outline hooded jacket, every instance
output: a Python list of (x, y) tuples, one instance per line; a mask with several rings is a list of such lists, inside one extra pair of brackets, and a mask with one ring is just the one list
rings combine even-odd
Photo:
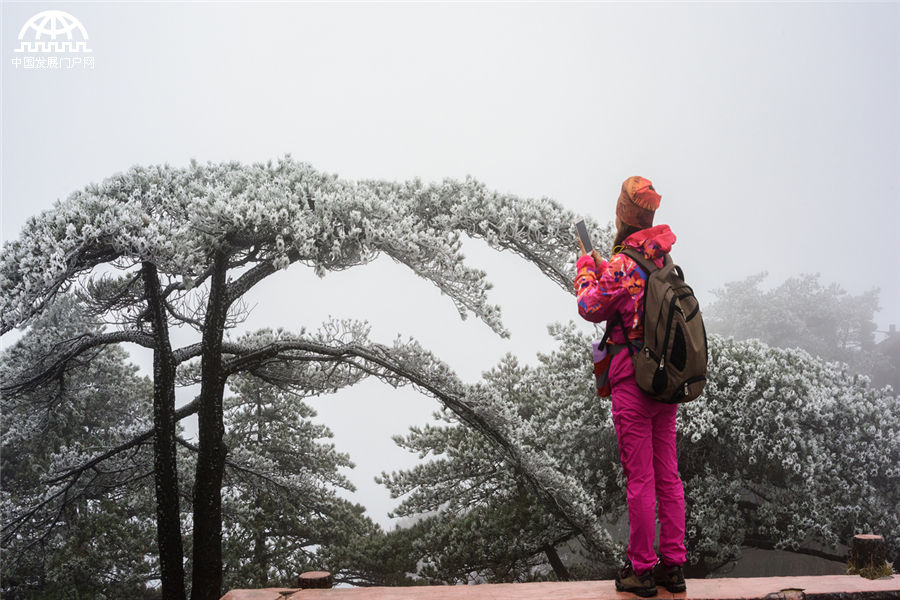
[[(634, 260), (621, 252), (612, 256), (609, 261), (602, 261), (598, 269), (591, 255), (582, 255), (576, 263), (577, 273), (574, 281), (579, 313), (585, 319), (594, 322), (610, 321), (618, 314), (621, 318), (629, 341), (640, 348), (643, 338), (643, 322), (644, 293), (647, 276)], [(664, 266), (664, 255), (668, 253), (675, 242), (676, 237), (667, 224), (661, 224), (634, 233), (623, 242), (624, 246), (639, 250), (659, 267)], [(614, 344), (625, 344), (625, 338), (620, 327), (615, 327), (610, 333), (610, 338)]]

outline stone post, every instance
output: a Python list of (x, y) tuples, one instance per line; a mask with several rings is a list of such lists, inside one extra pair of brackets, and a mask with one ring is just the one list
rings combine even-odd
[(886, 556), (886, 547), (883, 537), (879, 535), (861, 534), (853, 537), (848, 564), (848, 574), (858, 574), (867, 579), (876, 579), (892, 575), (892, 568)]
[(301, 589), (327, 589), (333, 587), (333, 577), (329, 572), (323, 571), (311, 571), (300, 574), (298, 587)]

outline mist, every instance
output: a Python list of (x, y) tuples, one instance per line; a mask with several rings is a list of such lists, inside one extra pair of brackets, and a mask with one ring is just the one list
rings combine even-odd
[[(137, 164), (187, 165), (190, 160), (261, 162), (287, 154), (346, 179), (435, 180), (473, 176), (492, 189), (526, 198), (548, 197), (601, 223), (612, 220), (621, 182), (633, 174), (650, 178), (663, 197), (655, 222), (670, 224), (678, 239), (672, 253), (703, 304), (713, 301), (711, 290), (764, 270), (770, 288), (799, 273), (818, 273), (824, 283), (837, 283), (854, 295), (879, 287), (878, 331), (900, 322), (900, 239), (896, 232), (900, 202), (900, 50), (897, 35), (900, 4), (359, 4), (65, 3), (90, 34), (94, 69), (29, 71), (11, 62), (20, 27), (39, 9), (29, 3), (2, 4), (2, 237), (16, 240), (26, 220), (87, 185)], [(527, 364), (552, 347), (546, 325), (577, 319), (574, 298), (519, 259), (470, 240), (463, 247), (472, 264), (486, 270), (511, 338), (503, 340), (474, 318), (462, 322), (452, 303), (436, 289), (387, 259), (320, 279), (298, 264), (266, 280), (246, 298), (253, 310), (233, 335), (260, 327), (314, 328), (329, 316), (370, 321), (374, 341), (413, 336), (472, 383), (509, 351)], [(313, 400), (321, 421), (335, 431), (335, 444), (358, 464), (348, 475), (359, 488), (352, 498), (368, 507), (373, 520), (391, 526), (387, 513), (396, 503), (371, 477), (417, 463), (389, 438), (430, 419), (438, 404), (415, 393), (368, 382), (343, 393)], [(151, 374), (150, 353), (128, 345), (132, 360)], [(19, 335), (14, 331), (1, 340), (5, 348)], [(194, 390), (182, 389), (178, 400), (193, 398)]]

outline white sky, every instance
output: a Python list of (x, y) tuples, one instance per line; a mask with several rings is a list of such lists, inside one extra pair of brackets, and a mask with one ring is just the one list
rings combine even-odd
[[(669, 223), (680, 238), (672, 252), (703, 302), (713, 288), (766, 269), (772, 286), (796, 273), (815, 272), (855, 293), (880, 286), (879, 330), (900, 321), (900, 242), (897, 233), (900, 192), (900, 27), (900, 3), (507, 3), (503, 4), (141, 3), (2, 2), (2, 237), (17, 238), (25, 220), (77, 189), (137, 164), (232, 160), (263, 161), (287, 154), (345, 178), (438, 180), (470, 174), (496, 190), (526, 197), (549, 196), (574, 211), (609, 220), (623, 179), (636, 173), (651, 179), (663, 197), (656, 223)], [(314, 327), (329, 315), (370, 320), (375, 340), (389, 342), (398, 334), (415, 336), (471, 382), (509, 351), (528, 364), (552, 346), (545, 325), (578, 318), (572, 298), (518, 258), (471, 243), (465, 247), (472, 263), (487, 270), (512, 337), (503, 341), (473, 318), (462, 323), (448, 298), (389, 259), (319, 279), (298, 265), (266, 280), (246, 300), (256, 307), (245, 327)], [(358, 466), (350, 475), (373, 519), (390, 526), (386, 513), (394, 504), (371, 476), (416, 462), (393, 445), (389, 436), (428, 419), (436, 403), (370, 381), (352, 390), (312, 402)], [(52, 8), (70, 12), (88, 29), (95, 70), (49, 71), (15, 69), (11, 61), (20, 28), (35, 13)], [(149, 373), (150, 354), (129, 346), (135, 360)]]

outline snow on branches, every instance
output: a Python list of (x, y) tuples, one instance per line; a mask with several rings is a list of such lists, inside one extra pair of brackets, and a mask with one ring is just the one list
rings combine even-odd
[[(718, 336), (710, 336), (710, 380), (702, 400), (686, 405), (680, 413), (679, 465), (688, 493), (688, 538), (696, 561), (702, 556), (715, 565), (737, 556), (740, 544), (817, 554), (806, 547), (812, 539), (832, 548), (849, 543), (855, 533), (877, 531), (896, 552), (900, 539), (900, 517), (896, 511), (900, 488), (900, 401), (890, 390), (873, 388), (866, 377), (854, 374), (842, 363), (823, 361), (802, 350), (772, 348), (756, 340), (736, 341)], [(840, 555), (832, 549), (832, 559)]]
[(177, 278), (181, 289), (189, 290), (207, 278), (214, 253), (227, 246), (235, 263), (265, 265), (270, 272), (297, 262), (312, 266), (319, 275), (365, 263), (383, 252), (435, 284), (454, 301), (461, 316), (473, 313), (499, 333), (504, 334), (499, 307), (487, 303), (486, 290), (490, 287), (483, 272), (465, 265), (460, 249), (460, 234), (483, 239), (494, 248), (512, 250), (534, 263), (561, 287), (568, 290), (572, 264), (571, 229), (573, 215), (549, 199), (525, 199), (493, 193), (471, 177), (462, 182), (446, 179), (440, 183), (369, 181), (346, 181), (288, 157), (248, 166), (237, 162), (198, 164), (179, 169), (168, 165), (133, 168), (80, 190), (27, 222), (20, 238), (6, 243), (0, 261), (0, 332), (25, 324), (54, 295), (81, 274), (104, 262), (124, 269), (144, 261), (153, 262), (161, 272)]

